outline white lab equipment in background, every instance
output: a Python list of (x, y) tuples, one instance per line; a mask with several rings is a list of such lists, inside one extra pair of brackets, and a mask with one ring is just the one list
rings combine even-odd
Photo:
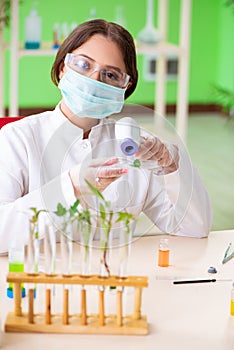
[(61, 25), (61, 42), (63, 42), (67, 37), (70, 33), (70, 29), (68, 24), (67, 22), (63, 22)]
[[(159, 55), (159, 59), (157, 69), (157, 87), (154, 100), (154, 107), (158, 109), (154, 119), (156, 127), (158, 124), (158, 120), (157, 115), (166, 116), (166, 83), (165, 54), (177, 54), (179, 67), (178, 74), (178, 89), (176, 101), (176, 129), (183, 142), (186, 143), (187, 120), (188, 114), (189, 66), (189, 52), (190, 38), (191, 16), (191, 0), (180, 0), (180, 18), (179, 41), (176, 45), (169, 42), (167, 33), (169, 10), (169, 0), (158, 0), (158, 9), (157, 14), (159, 31), (161, 35), (161, 39), (159, 43), (154, 45), (142, 44), (137, 43), (137, 55), (146, 55), (154, 53)], [(10, 21), (11, 25), (10, 58), (10, 96), (9, 115), (13, 117), (19, 115), (18, 90), (19, 68), (19, 62), (22, 57), (27, 56), (54, 56), (55, 52), (53, 48), (49, 49), (45, 48), (38, 50), (26, 50), (19, 47), (19, 4), (20, 0), (11, 0), (11, 17)], [(1, 103), (3, 99), (2, 79), (4, 74), (0, 75), (0, 110), (4, 109)], [(0, 60), (0, 72), (2, 68), (1, 60)], [(0, 35), (0, 41), (2, 41)]]
[[(150, 55), (144, 55), (143, 60), (143, 76), (145, 81), (150, 81), (154, 82), (157, 78), (157, 67), (158, 55), (154, 54)], [(169, 81), (176, 81), (178, 77), (178, 55), (174, 55), (168, 54), (166, 56), (166, 80)]]
[(59, 23), (55, 22), (57, 23), (54, 23), (53, 28), (53, 48), (55, 49), (59, 48), (60, 44), (60, 30)]
[(91, 8), (89, 14), (88, 19), (87, 17), (87, 21), (92, 20), (96, 18), (97, 18), (96, 8)]
[(124, 13), (124, 7), (120, 5), (116, 6), (116, 11), (115, 20), (114, 22), (120, 25), (125, 28), (126, 28), (126, 21)]
[(153, 22), (154, 15), (153, 0), (147, 0), (147, 6), (146, 23), (145, 27), (139, 33), (137, 38), (140, 42), (150, 44), (154, 44), (158, 43), (161, 39), (161, 35), (158, 29), (155, 28)]
[(42, 20), (38, 13), (36, 9), (37, 2), (34, 2), (33, 7), (29, 15), (26, 17), (25, 22), (25, 48), (28, 49), (39, 49), (41, 45), (41, 34)]

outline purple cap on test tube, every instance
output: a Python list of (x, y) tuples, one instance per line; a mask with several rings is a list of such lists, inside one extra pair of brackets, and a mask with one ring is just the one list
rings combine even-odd
[(121, 143), (120, 146), (121, 150), (125, 155), (130, 156), (135, 154), (138, 150), (138, 145), (133, 139), (129, 138), (125, 138)]

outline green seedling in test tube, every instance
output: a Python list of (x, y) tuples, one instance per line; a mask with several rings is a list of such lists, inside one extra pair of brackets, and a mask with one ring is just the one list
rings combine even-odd
[(139, 159), (135, 159), (133, 162), (133, 167), (140, 168), (141, 166), (141, 161)]
[[(92, 185), (89, 181), (85, 180), (87, 184), (93, 195), (95, 195), (99, 200), (99, 215), (102, 227), (103, 233), (102, 237), (100, 237), (101, 243), (101, 248), (102, 254), (101, 261), (101, 265), (103, 268), (101, 274), (109, 277), (111, 274), (110, 268), (108, 260), (109, 240), (112, 227), (114, 223), (121, 222), (124, 224), (125, 228), (124, 233), (125, 231), (126, 239), (130, 234), (130, 223), (136, 218), (132, 214), (125, 211), (127, 210), (115, 213), (118, 215), (117, 219), (114, 218), (114, 213), (111, 208), (111, 203), (105, 199), (103, 195), (96, 187)], [(125, 253), (127, 253), (129, 248), (129, 244), (125, 244), (124, 247)], [(126, 260), (123, 258), (122, 256), (122, 260)]]
[[(39, 210), (35, 207), (31, 207), (30, 210), (31, 215), (29, 219), (29, 237), (27, 255), (27, 273), (33, 274), (37, 274), (39, 270), (39, 256), (40, 248), (39, 229), (39, 217), (40, 213), (45, 212), (47, 211), (45, 209), (41, 209)], [(29, 285), (29, 289), (34, 289), (34, 297), (36, 297), (36, 284), (33, 286)]]

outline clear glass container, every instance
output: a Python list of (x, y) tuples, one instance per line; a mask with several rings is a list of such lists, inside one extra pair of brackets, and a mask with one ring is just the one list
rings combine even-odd
[(80, 245), (81, 263), (81, 274), (82, 276), (86, 276), (90, 275), (91, 271), (90, 272), (91, 268), (92, 248), (92, 242), (93, 238), (92, 225), (87, 222), (83, 220), (84, 221), (79, 221), (78, 225), (78, 229), (80, 241)]
[[(18, 244), (10, 247), (8, 254), (8, 260), (9, 272), (24, 272), (24, 260), (25, 256), (24, 251), (24, 245), (22, 244)], [(7, 290), (7, 296), (11, 298), (13, 298), (13, 283), (9, 283)], [(22, 297), (26, 296), (25, 295), (25, 289), (23, 283), (21, 286), (22, 293)]]
[[(126, 157), (118, 157), (118, 161), (117, 165), (122, 165), (126, 167), (130, 167), (142, 170), (147, 170), (152, 171), (155, 175), (159, 175), (163, 174), (163, 167), (158, 164), (158, 161), (154, 160), (150, 160), (142, 161), (134, 156), (130, 156)], [(116, 165), (117, 164), (113, 165), (116, 166)]]
[(55, 274), (56, 262), (56, 234), (54, 226), (50, 223), (47, 223), (45, 227), (45, 237), (44, 241), (45, 259), (45, 271), (47, 275)]
[(233, 316), (234, 316), (234, 281), (233, 283), (231, 292), (230, 305), (230, 315)]
[(162, 238), (164, 239), (160, 239), (158, 250), (158, 266), (163, 267), (168, 267), (169, 265), (169, 257), (170, 253), (169, 244), (169, 240), (166, 238)]
[(62, 229), (60, 231), (61, 243), (61, 247), (62, 267), (62, 274), (66, 276), (71, 274), (72, 272), (72, 264), (73, 244), (73, 240), (72, 242), (73, 236), (73, 232), (72, 223), (70, 222), (66, 222), (62, 225)]
[(39, 269), (39, 259), (40, 247), (40, 243), (38, 229), (38, 222), (29, 222), (29, 238), (27, 250), (27, 273), (32, 274), (37, 274)]

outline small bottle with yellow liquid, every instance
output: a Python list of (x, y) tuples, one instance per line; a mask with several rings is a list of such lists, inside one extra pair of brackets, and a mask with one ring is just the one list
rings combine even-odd
[(169, 244), (169, 240), (166, 238), (162, 238), (164, 239), (160, 239), (158, 253), (158, 266), (163, 267), (168, 267), (169, 265), (169, 257), (170, 253)]
[[(8, 264), (9, 268), (9, 272), (24, 272), (24, 246), (22, 245), (12, 246), (9, 250), (8, 255), (8, 259), (9, 263)], [(9, 285), (7, 289), (7, 295), (9, 298), (13, 298), (14, 297), (13, 292), (13, 283), (9, 283)], [(21, 287), (22, 291), (22, 297), (25, 297), (25, 289), (23, 285), (23, 283)]]
[(230, 315), (233, 316), (234, 316), (234, 281), (233, 283), (231, 292), (230, 307)]

